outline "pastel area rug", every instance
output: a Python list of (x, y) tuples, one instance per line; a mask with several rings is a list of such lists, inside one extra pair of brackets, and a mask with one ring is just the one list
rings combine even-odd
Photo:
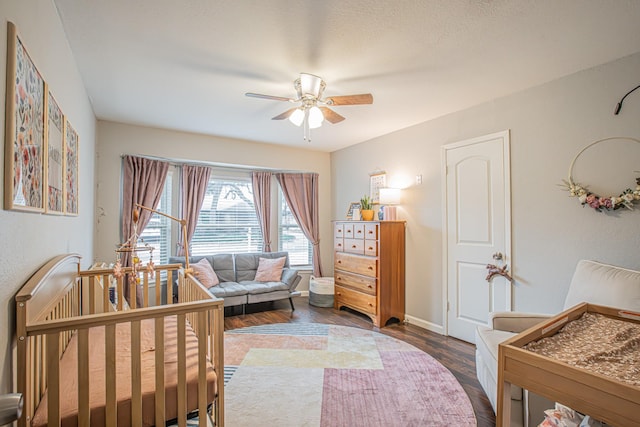
[(472, 406), (466, 394), (451, 372), (426, 353), (408, 344), (382, 334), (350, 327), (311, 323), (289, 323), (249, 327), (227, 331), (225, 335), (225, 426), (232, 427), (272, 426), (284, 427), (349, 426), (385, 427), (434, 426), (476, 426), (476, 420)]

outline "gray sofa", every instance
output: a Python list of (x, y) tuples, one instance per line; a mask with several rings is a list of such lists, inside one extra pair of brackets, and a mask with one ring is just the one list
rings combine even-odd
[[(264, 253), (218, 254), (214, 255), (189, 257), (189, 263), (193, 264), (205, 258), (212, 266), (221, 284), (209, 288), (209, 292), (213, 295), (224, 300), (224, 306), (228, 307), (242, 305), (244, 314), (245, 305), (254, 303), (284, 299), (289, 299), (292, 310), (295, 310), (291, 297), (300, 296), (300, 292), (295, 290), (301, 279), (297, 270), (290, 268), (288, 252), (271, 252)], [(276, 282), (261, 282), (254, 281), (260, 258), (279, 258), (286, 257), (285, 263), (280, 281)], [(180, 263), (184, 266), (185, 257), (169, 257), (169, 263)], [(177, 295), (177, 285), (174, 280), (174, 294)]]

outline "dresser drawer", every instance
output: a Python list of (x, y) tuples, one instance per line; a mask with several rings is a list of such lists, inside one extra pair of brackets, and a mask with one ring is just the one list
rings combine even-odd
[(358, 311), (374, 315), (376, 314), (376, 296), (370, 295), (355, 291), (339, 286), (335, 286), (335, 306), (338, 307), (342, 305), (348, 306)]
[(344, 240), (344, 251), (347, 252), (358, 254), (364, 254), (364, 240), (360, 239), (346, 238)]
[(358, 239), (364, 239), (365, 235), (365, 224), (363, 223), (357, 223), (353, 224), (353, 238)]
[(354, 233), (353, 232), (353, 224), (345, 223), (342, 224), (345, 239), (346, 238), (353, 238)]
[(377, 260), (373, 258), (355, 256), (344, 253), (335, 253), (334, 265), (335, 269), (355, 273), (372, 277), (376, 277), (377, 269)]
[(336, 270), (334, 275), (335, 277), (335, 284), (342, 285), (362, 291), (371, 295), (376, 295), (376, 278), (369, 277), (342, 271)]
[(340, 251), (340, 252), (344, 251), (344, 239), (341, 237), (335, 237), (334, 240), (334, 250), (336, 251)]
[(335, 223), (334, 226), (334, 237), (344, 237), (344, 224), (342, 223)]
[(374, 256), (374, 257), (378, 255), (378, 242), (375, 240), (370, 240), (366, 239), (364, 245), (364, 254), (370, 256)]
[(372, 239), (377, 240), (378, 238), (378, 225), (379, 224), (376, 223), (372, 224), (367, 224), (366, 223), (364, 232), (365, 234), (365, 238), (368, 239)]

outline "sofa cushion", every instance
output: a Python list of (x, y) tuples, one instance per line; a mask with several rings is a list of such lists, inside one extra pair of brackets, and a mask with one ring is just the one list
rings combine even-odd
[(278, 281), (270, 281), (266, 282), (260, 281), (244, 281), (239, 284), (245, 287), (248, 294), (257, 294), (278, 291), (285, 291), (289, 290), (288, 284)]
[(208, 289), (219, 284), (219, 280), (210, 263), (207, 259), (203, 259), (194, 264), (190, 264), (194, 271), (194, 274), (203, 286), (204, 286)]
[(239, 282), (246, 281), (251, 281), (255, 280), (255, 275), (258, 268), (260, 258), (266, 258), (271, 259), (285, 257), (285, 262), (284, 267), (289, 267), (288, 252), (272, 252), (270, 253), (243, 253), (235, 254), (235, 262), (236, 276), (235, 281)]
[(283, 269), (286, 258), (284, 257), (271, 259), (267, 258), (260, 257), (254, 280), (263, 282), (276, 281), (280, 281), (282, 276)]
[[(478, 326), (476, 329), (476, 346), (479, 354), (489, 372), (493, 383), (497, 383), (498, 371), (498, 347), (500, 343), (512, 337), (517, 334), (510, 332), (495, 330), (485, 326)], [(511, 400), (522, 400), (522, 388), (512, 385), (511, 390)], [(492, 401), (495, 402), (495, 396)]]
[(581, 260), (577, 264), (563, 308), (567, 309), (584, 302), (635, 311), (640, 311), (640, 271), (636, 271), (588, 260)]
[(236, 282), (222, 282), (217, 286), (209, 288), (209, 292), (216, 297), (221, 298), (232, 296), (236, 296), (245, 295), (248, 293), (246, 287)]

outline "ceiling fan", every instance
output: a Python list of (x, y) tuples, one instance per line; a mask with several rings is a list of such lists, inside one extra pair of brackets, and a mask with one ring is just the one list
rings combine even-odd
[(292, 108), (272, 118), (274, 120), (288, 119), (297, 126), (304, 125), (304, 139), (310, 142), (310, 130), (321, 126), (324, 120), (334, 124), (343, 121), (344, 117), (332, 110), (329, 106), (373, 104), (373, 96), (369, 94), (364, 94), (336, 96), (321, 98), (326, 85), (322, 78), (312, 74), (301, 73), (299, 78), (294, 81), (294, 87), (297, 93), (297, 98), (291, 98), (253, 93), (245, 93), (246, 96), (295, 103), (300, 103), (300, 105)]

